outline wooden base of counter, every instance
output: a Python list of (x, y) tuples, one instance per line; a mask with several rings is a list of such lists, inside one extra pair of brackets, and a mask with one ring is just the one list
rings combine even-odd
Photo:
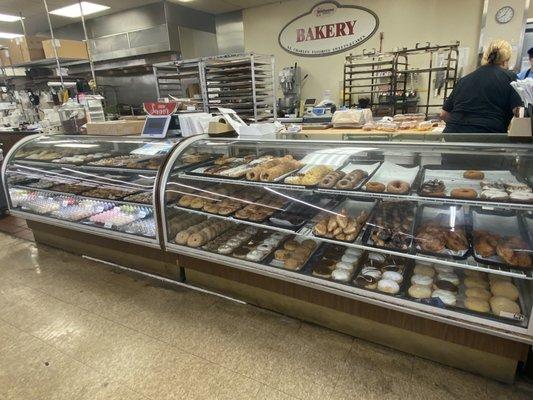
[(176, 280), (181, 280), (180, 270), (176, 264), (177, 256), (154, 248), (102, 237), (95, 235), (63, 228), (28, 220), (27, 225), (33, 232), (37, 244), (44, 244), (76, 254), (87, 256), (157, 275)]
[(527, 360), (528, 345), (403, 313), (272, 278), (185, 256), (178, 256), (179, 265), (185, 268), (186, 279), (189, 284), (198, 285), (245, 301), (251, 304), (333, 329), (357, 337), (451, 366), (504, 382), (511, 383), (514, 379), (518, 362)]

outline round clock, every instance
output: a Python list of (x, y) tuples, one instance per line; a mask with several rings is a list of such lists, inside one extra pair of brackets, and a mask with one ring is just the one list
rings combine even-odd
[(495, 17), (496, 21), (501, 24), (505, 24), (511, 21), (514, 16), (515, 11), (514, 10), (511, 6), (505, 6), (501, 8), (496, 12)]

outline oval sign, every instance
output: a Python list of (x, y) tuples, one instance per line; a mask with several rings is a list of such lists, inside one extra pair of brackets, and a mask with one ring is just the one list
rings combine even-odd
[(316, 5), (307, 13), (299, 16), (292, 20), (283, 28), (278, 37), (278, 42), (283, 49), (292, 54), (300, 56), (315, 57), (335, 54), (347, 51), (365, 42), (378, 30), (379, 20), (376, 14), (370, 10), (359, 6), (341, 5), (334, 1), (326, 1)]

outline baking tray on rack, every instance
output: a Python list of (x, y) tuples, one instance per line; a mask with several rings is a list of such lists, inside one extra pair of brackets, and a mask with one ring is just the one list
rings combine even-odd
[[(416, 303), (423, 304), (454, 311), (499, 322), (507, 323), (519, 326), (525, 326), (524, 323), (528, 318), (522, 313), (507, 317), (496, 315), (491, 312), (484, 313), (468, 309), (463, 305), (466, 298), (464, 280), (466, 277), (463, 270), (459, 268), (454, 269), (454, 272), (458, 277), (460, 281), (456, 295), (456, 305), (447, 305), (438, 298), (419, 299), (409, 296), (408, 290), (411, 278), (414, 274), (413, 268), (411, 268), (407, 277), (406, 282), (407, 282), (405, 294), (405, 298)], [(519, 296), (518, 303), (522, 312), (527, 309), (522, 292), (516, 279), (511, 282), (516, 286), (519, 291)], [(432, 288), (432, 294), (435, 289)], [(490, 293), (490, 287), (488, 290)]]
[(370, 192), (366, 186), (368, 183), (375, 182), (383, 184), (385, 188), (381, 193), (389, 193), (386, 188), (389, 182), (398, 181), (396, 180), (407, 182), (410, 186), (409, 190), (405, 193), (392, 193), (398, 195), (402, 195), (409, 196), (413, 191), (417, 184), (420, 171), (420, 167), (417, 165), (399, 165), (385, 160), (373, 174), (371, 178), (367, 179), (363, 186), (360, 189), (364, 191)]
[[(495, 170), (487, 169), (479, 170), (485, 174), (484, 179), (468, 179), (463, 177), (464, 172), (468, 170), (462, 167), (446, 167), (439, 165), (427, 165), (422, 168), (420, 183), (417, 193), (421, 196), (429, 196), (439, 198), (452, 198), (451, 191), (457, 188), (467, 188), (475, 190), (479, 199), (482, 191), (481, 182), (499, 182), (529, 184), (527, 180), (519, 175), (516, 171), (506, 170)], [(422, 186), (424, 183), (433, 180), (438, 180), (443, 182), (445, 186), (445, 196), (438, 196), (422, 193)], [(493, 202), (502, 202), (503, 200), (483, 199), (484, 201)], [(516, 202), (515, 200), (508, 199), (503, 201)]]
[[(374, 199), (356, 199), (350, 198), (348, 199), (340, 200), (338, 204), (332, 209), (332, 214), (340, 212), (342, 209), (346, 209), (351, 218), (357, 218), (363, 212), (365, 212), (367, 216), (366, 221), (371, 217), (378, 202)], [(364, 222), (352, 241), (340, 240), (330, 236), (317, 234), (314, 227), (321, 221), (327, 219), (331, 219), (329, 213), (324, 212), (316, 215), (312, 220), (313, 225), (311, 229), (314, 236), (318, 238), (325, 238), (337, 241), (340, 243), (354, 243), (365, 229), (365, 224)]]
[[(410, 254), (413, 250), (415, 219), (417, 212), (417, 205), (415, 202), (405, 201), (389, 201), (381, 200), (374, 208), (372, 213), (367, 220), (366, 226), (363, 227), (364, 234), (363, 232), (362, 242), (366, 245), (379, 249), (394, 250), (404, 252)], [(407, 241), (407, 248), (403, 249), (397, 246), (381, 246), (375, 243), (372, 238), (372, 234), (377, 227), (376, 222), (376, 218), (380, 217), (379, 213), (383, 208), (384, 204), (391, 204), (391, 209), (397, 209), (397, 204), (405, 204), (405, 208), (409, 210), (409, 214), (412, 216), (412, 220), (409, 229), (400, 232), (400, 237), (405, 236)], [(382, 218), (389, 219), (385, 216), (382, 216)]]
[[(472, 217), (471, 230), (470, 234), (473, 240), (473, 256), (475, 260), (482, 264), (499, 267), (505, 270), (514, 270), (523, 272), (533, 270), (533, 260), (531, 256), (533, 253), (533, 248), (530, 236), (528, 232), (523, 219), (520, 214), (512, 210), (496, 210), (488, 211), (481, 208), (474, 208), (471, 212)], [(501, 257), (496, 254), (489, 257), (484, 257), (477, 252), (476, 245), (477, 235), (476, 231), (485, 231), (497, 235), (499, 244), (504, 237), (517, 237), (528, 247), (524, 250), (529, 254), (530, 267), (519, 267), (506, 263)]]
[[(427, 205), (423, 204), (418, 206), (418, 210), (415, 217), (414, 238), (414, 248), (417, 253), (429, 255), (440, 258), (446, 258), (458, 260), (465, 260), (471, 254), (472, 248), (472, 240), (468, 226), (470, 222), (470, 217), (468, 212), (461, 206), (457, 206), (453, 205), (449, 206)], [(418, 234), (420, 229), (426, 221), (432, 224), (439, 215), (439, 214), (447, 216), (447, 221), (451, 231), (451, 227), (462, 226), (460, 233), (463, 233), (468, 243), (467, 249), (463, 251), (453, 251), (445, 247), (443, 251), (439, 252), (435, 252), (427, 250), (423, 250), (418, 243)]]

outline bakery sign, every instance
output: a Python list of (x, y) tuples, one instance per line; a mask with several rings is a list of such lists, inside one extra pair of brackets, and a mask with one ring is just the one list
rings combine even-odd
[(315, 5), (310, 11), (297, 17), (288, 23), (279, 34), (278, 41), (281, 47), (288, 52), (295, 55), (311, 57), (325, 56), (344, 52), (365, 42), (377, 31), (379, 24), (379, 19), (373, 11), (362, 7), (349, 5), (342, 5), (334, 1), (326, 1)]

